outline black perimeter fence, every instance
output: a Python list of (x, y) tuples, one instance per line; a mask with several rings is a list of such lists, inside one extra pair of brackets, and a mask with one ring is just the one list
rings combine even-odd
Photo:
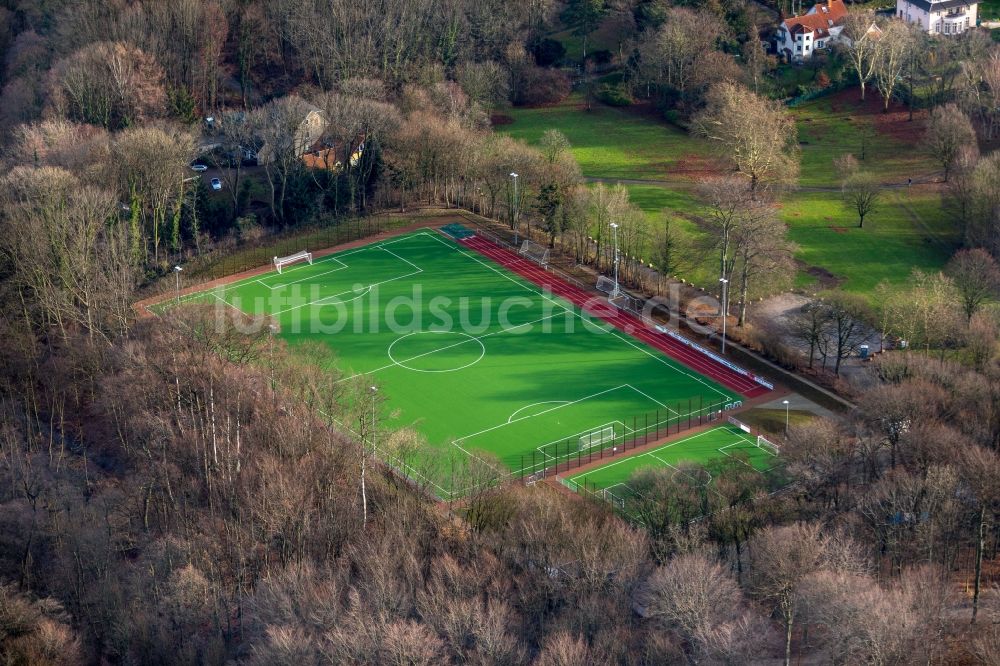
[[(328, 222), (305, 227), (295, 227), (251, 241), (244, 241), (237, 244), (223, 245), (213, 251), (192, 259), (184, 266), (185, 270), (181, 275), (181, 288), (185, 289), (226, 277), (231, 277), (246, 271), (271, 265), (275, 256), (286, 256), (305, 250), (316, 252), (376, 235), (391, 228), (413, 222), (408, 218), (394, 218), (381, 214), (361, 217), (332, 219)], [(172, 281), (164, 281), (161, 286), (162, 291), (172, 290), (175, 286)]]
[(578, 435), (539, 447), (530, 454), (521, 455), (521, 466), (512, 476), (530, 485), (542, 479), (627, 453), (661, 439), (703, 426), (721, 422), (723, 412), (742, 406), (742, 402), (725, 399), (706, 401), (702, 395), (676, 404), (676, 408), (665, 408), (639, 415), (627, 416), (613, 423), (621, 425), (621, 433), (615, 428), (613, 437), (594, 443), (591, 437), (607, 426), (599, 426), (589, 435)]

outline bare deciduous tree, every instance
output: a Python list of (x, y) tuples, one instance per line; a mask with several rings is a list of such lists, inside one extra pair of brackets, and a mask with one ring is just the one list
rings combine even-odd
[(968, 118), (954, 102), (933, 108), (929, 117), (926, 138), (929, 151), (942, 168), (945, 182), (947, 182), (962, 150), (967, 146), (975, 144), (976, 138), (975, 132)]
[(655, 571), (647, 582), (641, 599), (649, 616), (678, 631), (686, 643), (692, 645), (696, 653), (701, 651), (703, 645), (695, 645), (696, 638), (723, 624), (736, 618), (742, 595), (732, 576), (719, 565), (698, 554), (684, 554), (676, 557)]
[(713, 86), (706, 95), (707, 106), (692, 120), (695, 130), (715, 143), (736, 168), (750, 179), (750, 189), (755, 190), (761, 185), (774, 185), (794, 182), (798, 174), (799, 154), (795, 125), (785, 108), (780, 103), (760, 97), (739, 84), (724, 82)]
[(844, 206), (859, 216), (859, 228), (863, 227), (865, 217), (874, 212), (877, 208), (881, 195), (881, 186), (873, 176), (866, 172), (856, 171), (843, 180), (842, 186), (842, 193)]
[(801, 523), (787, 526), (771, 527), (761, 531), (750, 541), (749, 589), (754, 596), (771, 605), (779, 613), (785, 627), (785, 665), (790, 664), (792, 634), (799, 610), (799, 587), (806, 578), (821, 567), (823, 554), (824, 542), (818, 526)]
[(874, 74), (877, 87), (883, 99), (883, 112), (887, 112), (892, 100), (893, 94), (902, 78), (902, 73), (910, 58), (910, 52), (915, 46), (911, 25), (902, 21), (889, 21), (881, 28), (881, 33), (878, 37), (878, 55)]
[(946, 272), (952, 280), (962, 300), (962, 307), (967, 320), (971, 322), (972, 318), (982, 307), (986, 300), (1000, 293), (1000, 268), (993, 257), (982, 248), (962, 249), (954, 255), (946, 267)]
[(873, 78), (877, 69), (881, 55), (879, 42), (880, 32), (875, 25), (875, 13), (870, 10), (864, 9), (849, 12), (844, 20), (843, 34), (849, 41), (850, 46), (846, 49), (850, 63), (856, 74), (861, 88), (861, 100), (865, 99), (866, 84)]

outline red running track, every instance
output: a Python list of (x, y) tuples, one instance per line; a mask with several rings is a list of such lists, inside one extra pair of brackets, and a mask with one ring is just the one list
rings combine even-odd
[(649, 345), (696, 372), (710, 378), (748, 398), (766, 394), (768, 390), (751, 379), (686, 346), (673, 338), (651, 330), (639, 318), (605, 304), (586, 291), (548, 272), (536, 264), (507, 249), (500, 247), (478, 237), (472, 236), (458, 242), (559, 296), (573, 303), (590, 314), (610, 324), (619, 330)]

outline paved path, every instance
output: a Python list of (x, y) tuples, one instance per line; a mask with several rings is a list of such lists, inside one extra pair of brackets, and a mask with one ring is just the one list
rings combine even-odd
[[(697, 184), (698, 180), (684, 179), (643, 179), (585, 176), (584, 180), (589, 183), (621, 184), (628, 185), (646, 185), (662, 187), (688, 187)], [(842, 187), (835, 185), (827, 186), (796, 186), (793, 190), (804, 192), (840, 192)], [(912, 185), (918, 185), (939, 182), (939, 175), (935, 173), (918, 176), (913, 179)], [(905, 189), (911, 186), (905, 181), (899, 182), (889, 182), (880, 184), (881, 189), (890, 190)]]

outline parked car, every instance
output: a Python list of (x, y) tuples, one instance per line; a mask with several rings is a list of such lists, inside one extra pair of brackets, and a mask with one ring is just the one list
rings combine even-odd
[(220, 191), (223, 187), (219, 178), (212, 178), (211, 181), (211, 188), (216, 191)]
[(200, 173), (207, 171), (208, 167), (207, 165), (199, 163), (190, 164), (190, 168), (194, 171)]

